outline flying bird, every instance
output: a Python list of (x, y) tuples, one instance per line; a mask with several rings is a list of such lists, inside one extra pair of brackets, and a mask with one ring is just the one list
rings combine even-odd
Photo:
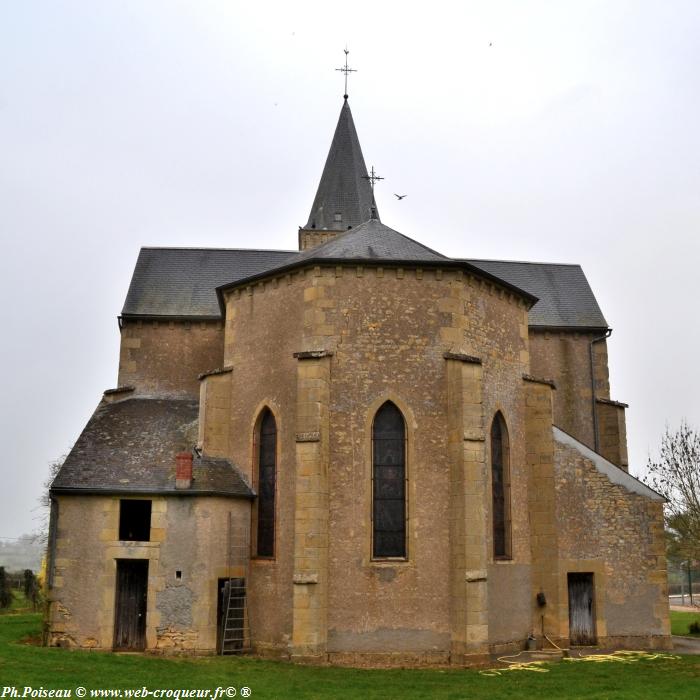
[(407, 196), (408, 195), (401, 195), (394, 193), (398, 200), (401, 200)]

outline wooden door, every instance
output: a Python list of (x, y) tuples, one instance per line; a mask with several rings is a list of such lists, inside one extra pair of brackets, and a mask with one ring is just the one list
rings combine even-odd
[(570, 645), (579, 646), (596, 645), (594, 605), (593, 573), (568, 573), (569, 622), (569, 629)]
[(114, 650), (145, 650), (146, 617), (148, 580), (148, 560), (117, 560), (114, 634)]

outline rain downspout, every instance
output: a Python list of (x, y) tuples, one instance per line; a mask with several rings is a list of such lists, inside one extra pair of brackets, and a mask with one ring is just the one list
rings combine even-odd
[(59, 511), (58, 513), (59, 505), (58, 500), (52, 495), (50, 495), (50, 506), (49, 527), (46, 560), (47, 560), (47, 586), (49, 590), (53, 588), (55, 573), (54, 571), (56, 558), (57, 534)]
[(612, 333), (612, 329), (608, 329), (604, 335), (594, 338), (590, 341), (589, 348), (590, 369), (591, 377), (592, 405), (592, 413), (594, 433), (594, 451), (600, 454), (600, 441), (598, 420), (597, 411), (596, 383), (594, 369), (594, 344), (601, 342), (610, 337)]

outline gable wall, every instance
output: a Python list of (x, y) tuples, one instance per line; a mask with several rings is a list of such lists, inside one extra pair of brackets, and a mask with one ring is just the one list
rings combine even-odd
[[(535, 376), (554, 380), (556, 387), (553, 398), (554, 404), (554, 423), (563, 430), (590, 447), (594, 446), (594, 435), (589, 346), (592, 339), (600, 336), (600, 332), (592, 333), (583, 333), (567, 331), (544, 331), (531, 328), (529, 332), (531, 373)], [(594, 369), (597, 397), (610, 399), (610, 392), (606, 340), (594, 344)]]
[(223, 352), (223, 323), (218, 321), (144, 321), (126, 320), (122, 324), (118, 386), (135, 386), (137, 395), (150, 395), (198, 399), (199, 395), (198, 375), (222, 366)]

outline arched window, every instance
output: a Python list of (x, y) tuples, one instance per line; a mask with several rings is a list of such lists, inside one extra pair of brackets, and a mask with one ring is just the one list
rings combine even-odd
[(406, 558), (406, 431), (404, 418), (394, 403), (388, 401), (380, 407), (375, 416), (372, 431), (372, 460), (372, 507), (373, 525), (372, 554), (373, 558)]
[(276, 440), (277, 434), (275, 418), (270, 410), (265, 408), (259, 420), (258, 435), (257, 503), (256, 508), (257, 512), (256, 525), (256, 555), (262, 557), (273, 557), (275, 540), (275, 502), (276, 480)]
[(494, 417), (491, 428), (491, 461), (492, 483), (492, 505), (494, 558), (508, 559), (512, 557), (511, 542), (510, 487), (509, 445), (507, 428), (502, 414), (498, 412)]

